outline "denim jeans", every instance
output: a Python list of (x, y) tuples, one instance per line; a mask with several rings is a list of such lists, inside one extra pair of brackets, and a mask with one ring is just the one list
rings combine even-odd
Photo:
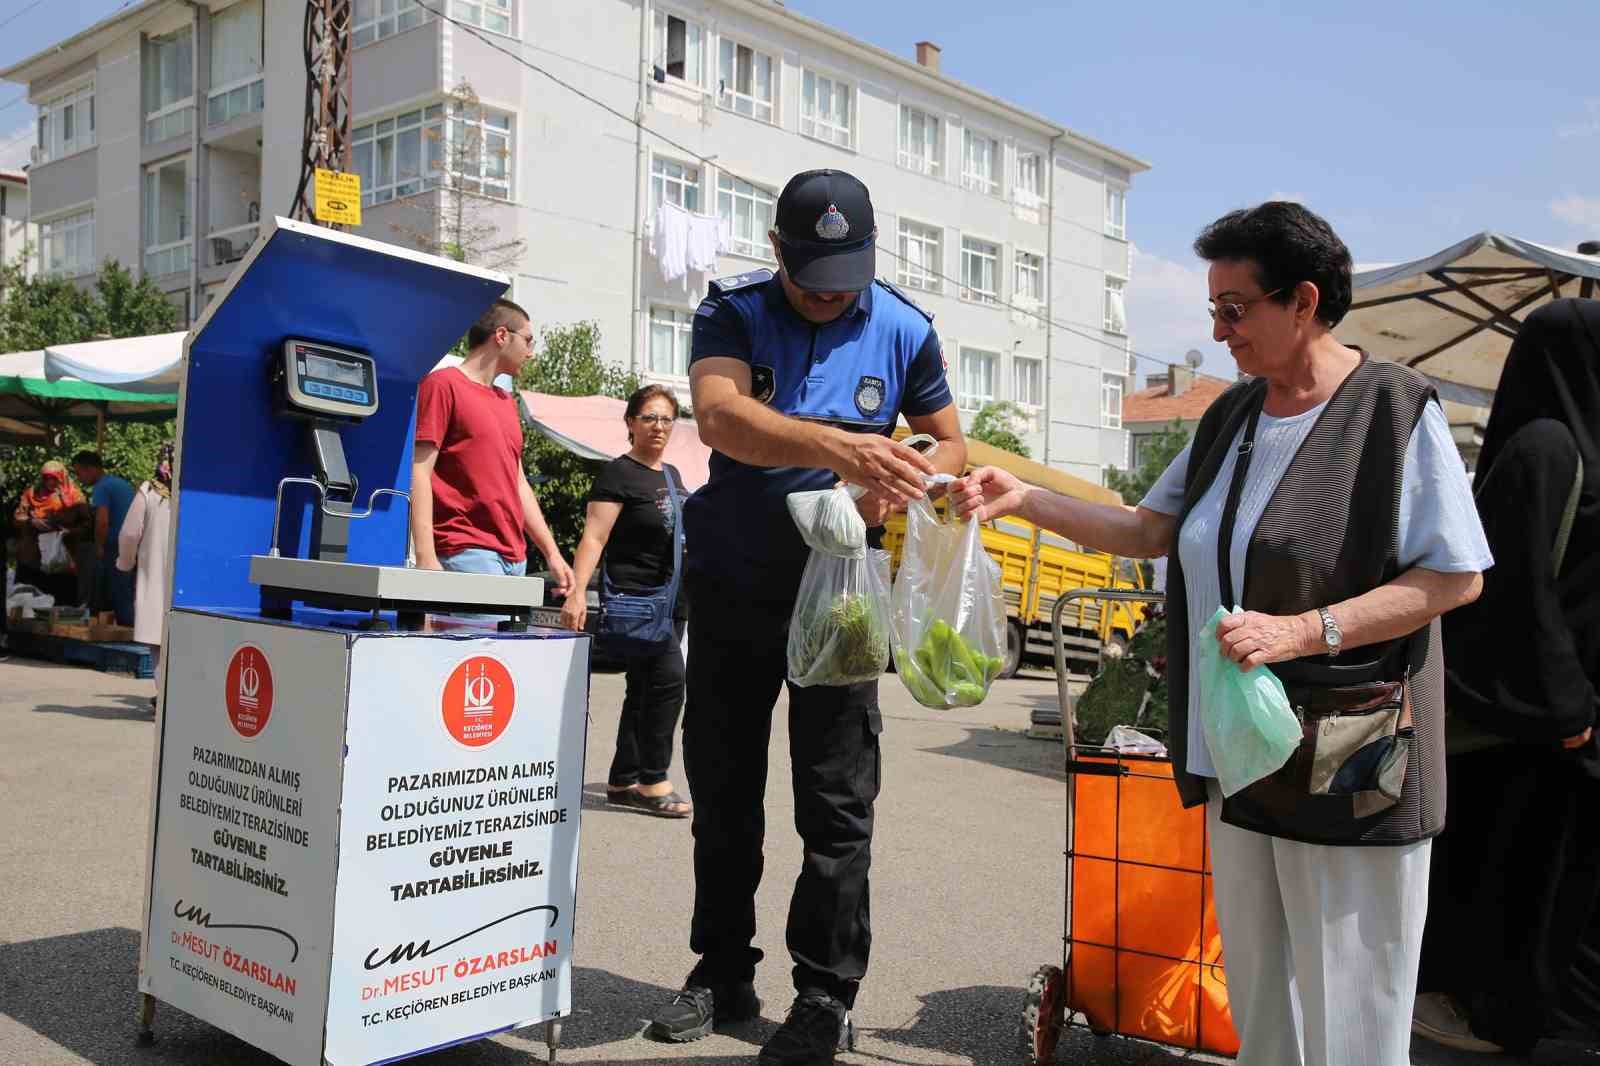
[(512, 562), (491, 549), (469, 548), (453, 555), (440, 557), (440, 564), (445, 570), (457, 572), (519, 576), (526, 574), (527, 559)]

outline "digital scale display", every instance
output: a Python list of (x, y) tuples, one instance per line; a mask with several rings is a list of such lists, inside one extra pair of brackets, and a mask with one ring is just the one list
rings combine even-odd
[(290, 407), (305, 414), (357, 419), (368, 417), (377, 410), (377, 388), (375, 364), (372, 358), (364, 354), (310, 341), (290, 340), (284, 343), (282, 373), (284, 396)]

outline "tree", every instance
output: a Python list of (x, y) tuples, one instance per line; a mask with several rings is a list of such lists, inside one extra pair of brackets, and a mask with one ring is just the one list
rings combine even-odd
[[(603, 395), (623, 400), (641, 385), (635, 373), (605, 360), (601, 353), (601, 335), (597, 322), (587, 321), (561, 327), (547, 327), (541, 331), (539, 355), (524, 366), (517, 378), (516, 387), (554, 395), (571, 396)], [(582, 535), (588, 492), (601, 463), (581, 458), (537, 433), (525, 434), (524, 467), (538, 474), (535, 488), (543, 513), (563, 554), (570, 560)]]
[(524, 239), (503, 239), (508, 192), (512, 154), (509, 147), (509, 129), (501, 131), (496, 124), (505, 120), (482, 105), (472, 86), (463, 79), (447, 97), (444, 127), (424, 127), (425, 173), (398, 175), (402, 183), (411, 177), (434, 186), (434, 195), (406, 199), (403, 206), (415, 216), (411, 223), (391, 223), (391, 230), (428, 253), (496, 270), (510, 270), (526, 251)]
[(1190, 436), (1181, 419), (1175, 419), (1172, 423), (1149, 439), (1141, 449), (1141, 456), (1138, 468), (1132, 471), (1121, 471), (1114, 467), (1106, 467), (1106, 486), (1121, 494), (1125, 504), (1137, 505), (1154, 485), (1164, 471), (1188, 443)]
[[(30, 351), (53, 345), (98, 339), (147, 335), (174, 329), (175, 310), (159, 289), (147, 279), (137, 279), (113, 260), (105, 261), (92, 289), (83, 290), (67, 279), (43, 277), (25, 278), (17, 266), (0, 270), (0, 351)], [(0, 448), (0, 502), (12, 500), (36, 478), (41, 463), (52, 458), (68, 461), (77, 451), (96, 447), (94, 427), (60, 427), (49, 445), (19, 445)], [(108, 469), (136, 482), (152, 475), (158, 445), (174, 436), (175, 422), (170, 420), (158, 424), (108, 424), (102, 450)], [(9, 521), (9, 512), (0, 518)]]
[(1003, 450), (1027, 458), (1031, 457), (1029, 448), (1023, 443), (1019, 430), (1025, 427), (1025, 414), (1019, 406), (1010, 402), (1002, 401), (986, 403), (974, 417), (967, 436)]

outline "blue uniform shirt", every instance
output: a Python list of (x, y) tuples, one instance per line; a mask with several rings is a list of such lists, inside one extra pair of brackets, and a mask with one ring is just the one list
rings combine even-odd
[[(952, 404), (940, 342), (929, 315), (883, 280), (861, 293), (852, 309), (828, 324), (816, 325), (800, 317), (789, 304), (780, 281), (765, 269), (711, 283), (711, 293), (700, 305), (693, 324), (691, 363), (706, 357), (733, 357), (750, 363), (753, 397), (787, 416), (834, 425), (855, 432), (891, 434), (900, 413), (914, 416), (934, 413)], [(829, 488), (838, 480), (832, 471), (807, 468), (750, 466), (713, 451), (709, 482), (692, 496), (684, 510), (688, 574), (711, 579), (750, 598), (779, 602), (793, 597), (808, 551), (789, 515), (784, 499), (792, 492)]]

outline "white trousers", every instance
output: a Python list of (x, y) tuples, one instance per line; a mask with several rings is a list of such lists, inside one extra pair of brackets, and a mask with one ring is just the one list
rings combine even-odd
[(1216, 901), (1233, 1022), (1242, 1042), (1236, 1066), (1408, 1066), (1411, 1019), (1427, 905), (1431, 840), (1400, 847), (1332, 847), (1282, 840), (1222, 823), (1220, 793), (1212, 782), (1207, 812)]

